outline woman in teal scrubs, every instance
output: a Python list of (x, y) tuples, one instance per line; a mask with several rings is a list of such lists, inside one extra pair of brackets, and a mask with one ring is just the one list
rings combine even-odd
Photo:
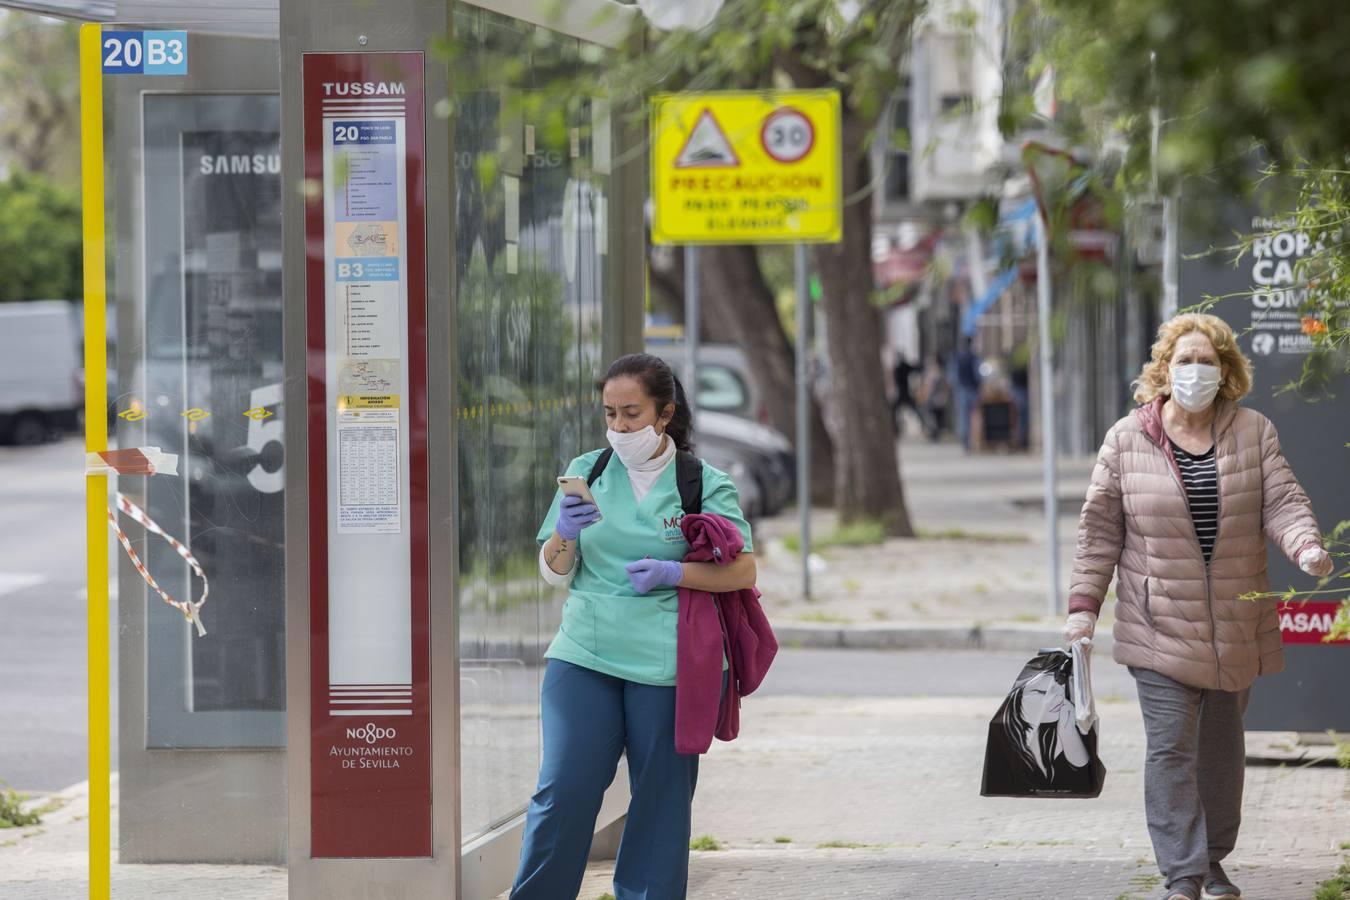
[[(679, 527), (682, 510), (674, 463), (677, 450), (691, 450), (692, 417), (682, 387), (663, 360), (638, 353), (615, 361), (600, 384), (612, 458), (591, 488), (595, 505), (558, 493), (539, 533), (541, 572), (549, 583), (570, 585), (559, 632), (549, 648), (541, 695), (543, 756), (537, 789), (529, 808), (520, 865), (511, 896), (515, 900), (563, 900), (579, 893), (598, 812), (622, 753), (627, 753), (631, 798), (613, 879), (616, 900), (680, 900), (686, 896), (691, 812), (699, 756), (675, 753), (674, 726), (678, 587), (725, 593), (754, 586), (756, 573), (750, 529), (729, 476), (703, 464), (702, 512), (726, 517), (742, 531), (746, 550), (731, 565), (681, 562), (689, 548)], [(602, 451), (596, 450), (572, 461), (565, 474), (588, 476)]]

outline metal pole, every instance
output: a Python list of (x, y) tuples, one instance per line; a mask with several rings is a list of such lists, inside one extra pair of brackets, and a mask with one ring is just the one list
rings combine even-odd
[(1163, 286), (1162, 317), (1165, 321), (1177, 315), (1179, 302), (1178, 285), (1178, 237), (1177, 204), (1174, 196), (1163, 197), (1162, 208), (1164, 230), (1163, 269), (1162, 276)]
[(1152, 198), (1156, 198), (1159, 193), (1159, 167), (1158, 162), (1162, 119), (1160, 108), (1157, 104), (1156, 52), (1150, 52), (1150, 72), (1151, 87), (1155, 97), (1155, 101), (1150, 110), (1150, 181)]
[(1037, 276), (1039, 367), (1041, 394), (1042, 449), (1044, 469), (1044, 505), (1046, 520), (1049, 560), (1050, 590), (1047, 596), (1047, 611), (1052, 618), (1061, 614), (1061, 599), (1057, 512), (1057, 452), (1051, 331), (1051, 280), (1047, 226), (1043, 215), (1037, 215)]
[(698, 261), (698, 246), (685, 246), (685, 335), (686, 351), (684, 384), (691, 412), (696, 411), (698, 376), (698, 356), (700, 296)]
[[(102, 33), (98, 24), (84, 24), (80, 30), (80, 97), (82, 168), (83, 281), (84, 291), (85, 450), (92, 453), (107, 450), (106, 243), (102, 71), (101, 67)], [(110, 896), (111, 817), (110, 784), (111, 772), (110, 641), (108, 532), (107, 528), (108, 476), (88, 476), (86, 481), (88, 746), (88, 834), (89, 898), (103, 900)]]
[(810, 394), (811, 302), (809, 293), (806, 245), (796, 244), (794, 253), (797, 314), (796, 357), (796, 427), (798, 498), (800, 526), (802, 596), (806, 601), (811, 599), (810, 561), (810, 537), (811, 493), (810, 484), (811, 462)]

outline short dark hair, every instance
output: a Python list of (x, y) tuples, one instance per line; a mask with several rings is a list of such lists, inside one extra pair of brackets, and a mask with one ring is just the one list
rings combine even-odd
[(602, 379), (597, 382), (597, 388), (603, 390), (604, 386), (616, 378), (629, 377), (639, 381), (643, 386), (645, 393), (656, 402), (658, 415), (670, 404), (674, 404), (675, 412), (665, 431), (674, 442), (678, 450), (693, 451), (693, 430), (692, 411), (681, 383), (667, 363), (658, 357), (643, 353), (622, 356), (613, 362)]

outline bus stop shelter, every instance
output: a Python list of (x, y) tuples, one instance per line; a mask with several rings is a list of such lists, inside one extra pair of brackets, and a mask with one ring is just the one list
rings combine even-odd
[[(178, 457), (177, 473), (89, 477), (90, 635), (107, 634), (108, 603), (118, 605), (117, 666), (110, 674), (108, 647), (91, 639), (91, 896), (105, 896), (129, 867), (152, 863), (285, 863), (292, 898), (490, 897), (509, 886), (538, 763), (541, 654), (558, 623), (563, 596), (537, 579), (535, 531), (567, 461), (600, 441), (592, 383), (603, 360), (640, 347), (643, 304), (644, 131), (603, 98), (567, 89), (631, 39), (634, 9), (604, 0), (552, 4), (497, 0), (239, 0), (211, 3), (107, 2), (6, 5), (83, 19), (81, 50), (88, 334), (116, 321), (117, 358), (87, 348), (89, 450), (155, 448)], [(117, 546), (108, 549), (108, 507), (118, 497), (115, 521), (174, 609)], [(626, 803), (626, 778), (618, 778), (596, 828), (612, 834)], [(109, 733), (117, 743), (117, 823), (108, 820)], [(118, 394), (107, 396), (104, 368), (115, 371)]]

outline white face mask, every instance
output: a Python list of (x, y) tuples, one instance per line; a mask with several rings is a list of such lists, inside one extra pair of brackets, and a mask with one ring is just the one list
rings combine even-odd
[(656, 452), (662, 442), (662, 435), (656, 432), (652, 425), (636, 431), (624, 433), (608, 430), (607, 435), (609, 443), (626, 467), (632, 468), (649, 460)]
[(1221, 382), (1221, 371), (1218, 367), (1198, 363), (1171, 367), (1172, 397), (1183, 408), (1192, 413), (1202, 412), (1212, 404), (1218, 392)]

